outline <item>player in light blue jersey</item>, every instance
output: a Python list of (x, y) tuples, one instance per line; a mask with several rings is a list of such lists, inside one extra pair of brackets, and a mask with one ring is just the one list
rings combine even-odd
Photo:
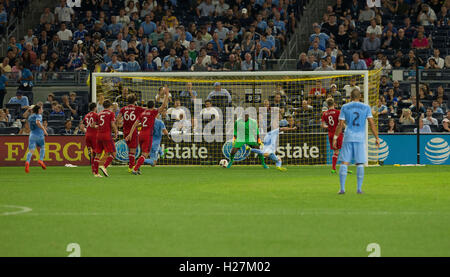
[(36, 147), (40, 148), (39, 158), (38, 162), (45, 171), (46, 167), (43, 161), (45, 154), (45, 146), (44, 135), (49, 135), (43, 126), (42, 119), (42, 113), (43, 111), (41, 106), (36, 105), (32, 107), (32, 114), (28, 118), (30, 129), (31, 131), (29, 137), (29, 144), (28, 149), (27, 160), (25, 164), (25, 172), (29, 174), (29, 168), (32, 156), (34, 151), (35, 151)]
[(279, 130), (283, 131), (288, 129), (286, 128), (278, 128), (276, 129), (271, 131), (267, 133), (263, 140), (262, 149), (252, 148), (246, 145), (246, 149), (250, 150), (253, 153), (257, 153), (255, 154), (263, 155), (266, 159), (267, 157), (269, 158), (275, 162), (277, 170), (283, 171), (287, 171), (287, 169), (283, 167), (281, 167), (282, 163), (281, 158), (277, 157), (275, 153), (277, 149), (278, 144)]
[(153, 130), (153, 134), (152, 147), (150, 153), (150, 158), (145, 160), (145, 164), (149, 164), (153, 167), (156, 166), (156, 163), (159, 158), (164, 156), (164, 152), (162, 151), (160, 146), (163, 134), (168, 136), (169, 134), (167, 130), (163, 121), (159, 119), (155, 119), (154, 127)]
[(345, 194), (345, 183), (347, 175), (348, 166), (353, 159), (357, 167), (357, 193), (362, 194), (362, 185), (364, 177), (364, 164), (367, 163), (367, 159), (365, 143), (366, 137), (366, 118), (368, 121), (372, 132), (376, 139), (377, 148), (379, 145), (379, 139), (377, 130), (372, 115), (370, 106), (360, 102), (361, 93), (358, 89), (354, 89), (351, 93), (351, 102), (342, 106), (339, 118), (339, 123), (333, 138), (333, 146), (336, 147), (338, 138), (346, 124), (346, 126), (342, 148), (341, 147), (340, 158), (341, 164), (339, 172), (340, 180), (340, 189), (339, 194)]

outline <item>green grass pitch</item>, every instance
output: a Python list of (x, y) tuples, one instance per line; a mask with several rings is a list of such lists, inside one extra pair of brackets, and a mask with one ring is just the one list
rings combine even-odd
[(329, 166), (290, 166), (287, 173), (277, 172), (273, 167), (268, 170), (253, 166), (236, 166), (230, 169), (211, 167), (144, 167), (142, 176), (131, 176), (124, 167), (109, 167), (110, 178), (93, 178), (88, 167), (68, 168), (51, 166), (45, 171), (33, 166), (30, 174), (25, 174), (23, 168), (0, 167), (0, 256), (69, 256), (66, 248), (69, 243), (79, 243), (82, 256), (349, 256), (366, 257), (370, 253), (365, 249), (370, 242), (380, 244), (381, 256), (450, 256), (450, 166), (398, 167), (387, 166), (367, 168), (363, 189), (366, 194), (356, 195), (356, 174), (347, 176), (347, 194), (338, 196), (338, 175), (331, 175)]

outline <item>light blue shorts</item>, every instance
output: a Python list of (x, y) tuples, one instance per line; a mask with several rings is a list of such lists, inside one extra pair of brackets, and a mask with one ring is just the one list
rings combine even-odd
[(363, 164), (367, 163), (367, 159), (365, 143), (363, 142), (344, 142), (340, 151), (339, 160), (341, 162), (346, 162), (351, 163), (353, 159), (354, 160), (355, 164)]
[(29, 138), (29, 144), (28, 148), (31, 150), (37, 149), (35, 148), (37, 147), (41, 147), (39, 148), (45, 147), (45, 143), (44, 136), (35, 136), (31, 135)]

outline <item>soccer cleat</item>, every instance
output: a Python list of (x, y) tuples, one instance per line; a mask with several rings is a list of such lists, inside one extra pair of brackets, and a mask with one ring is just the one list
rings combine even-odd
[(168, 151), (168, 149), (164, 149), (164, 150), (162, 154), (161, 156), (160, 154), (160, 158), (164, 158), (165, 155)]
[(25, 172), (28, 173), (29, 173), (29, 166), (30, 166), (29, 162), (26, 162), (25, 165)]
[(357, 194), (362, 194), (365, 193), (361, 190), (357, 190)]
[(134, 175), (140, 175), (139, 171), (137, 171), (133, 170), (132, 173)]
[(349, 170), (346, 172), (349, 174), (353, 174), (353, 171)]
[(268, 167), (267, 164), (263, 164), (263, 168), (265, 169), (269, 169), (269, 165)]
[(251, 149), (251, 147), (247, 145), (245, 145), (245, 147), (246, 151), (250, 151)]
[(345, 191), (341, 190), (337, 193), (340, 194), (345, 194)]
[(94, 174), (94, 177), (102, 178), (104, 177), (99, 174)]
[(230, 161), (227, 166), (226, 168), (231, 168), (233, 161)]
[(41, 166), (44, 171), (46, 168), (46, 166), (42, 160), (38, 160), (38, 162)]
[(128, 168), (128, 173), (132, 173), (133, 172), (133, 168)]
[(287, 171), (287, 169), (282, 167), (276, 167), (276, 169), (280, 171), (285, 172)]
[(331, 170), (332, 175), (333, 174), (336, 174), (336, 170)]
[(105, 177), (109, 177), (109, 175), (105, 167), (104, 166), (100, 166), (99, 168), (102, 172)]

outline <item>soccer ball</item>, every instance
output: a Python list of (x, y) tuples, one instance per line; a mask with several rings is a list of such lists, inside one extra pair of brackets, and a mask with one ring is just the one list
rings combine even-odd
[(226, 168), (228, 165), (228, 161), (225, 159), (221, 159), (223, 160), (220, 160), (219, 164), (221, 167)]

